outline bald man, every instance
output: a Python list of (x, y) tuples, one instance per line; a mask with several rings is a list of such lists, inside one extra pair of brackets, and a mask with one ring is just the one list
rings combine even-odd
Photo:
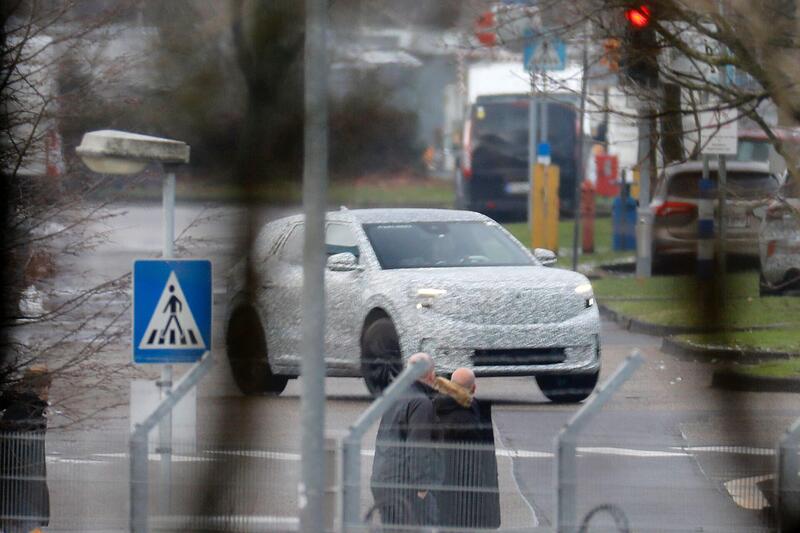
[(438, 453), (432, 445), (437, 436), (435, 430), (436, 422), (432, 399), (436, 392), (432, 387), (436, 379), (433, 361), (427, 353), (416, 353), (409, 358), (408, 363), (422, 362), (427, 365), (426, 371), (409, 389), (406, 394), (389, 408), (381, 419), (377, 435), (371, 480), (371, 488), (376, 506), (380, 513), (382, 522), (387, 525), (432, 525), (437, 523), (438, 512), (434, 496), (429, 488), (440, 483), (441, 469), (437, 463)]
[(483, 424), (480, 406), (474, 396), (477, 389), (475, 375), (471, 369), (464, 367), (455, 370), (449, 381), (442, 378), (437, 378), (437, 388), (440, 393), (433, 401), (439, 425), (440, 438), (444, 446), (441, 456), (444, 478), (441, 489), (435, 492), (439, 509), (439, 525), (456, 528), (495, 528), (499, 526), (499, 497), (497, 491), (497, 469), (492, 430), (490, 418)]

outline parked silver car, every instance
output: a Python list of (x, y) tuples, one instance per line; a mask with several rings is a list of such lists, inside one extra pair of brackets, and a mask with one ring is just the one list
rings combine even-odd
[(780, 194), (763, 210), (763, 220), (760, 227), (759, 244), (760, 274), (760, 295), (775, 295), (800, 292), (800, 200), (796, 184), (786, 183), (782, 188)]
[[(656, 262), (678, 254), (694, 255), (697, 251), (699, 185), (702, 174), (702, 162), (693, 161), (670, 166), (665, 169), (655, 190), (651, 205), (654, 216), (653, 247), (653, 257)], [(727, 231), (726, 246), (728, 253), (757, 257), (760, 220), (755, 211), (765, 206), (776, 194), (782, 183), (782, 178), (770, 172), (768, 162), (732, 162), (727, 163), (727, 194), (725, 226)], [(714, 160), (710, 164), (710, 178), (716, 187), (718, 162)], [(714, 191), (714, 228), (718, 229), (720, 225), (718, 203)]]
[[(461, 366), (471, 367), (478, 376), (535, 376), (542, 391), (553, 401), (581, 401), (594, 389), (600, 367), (599, 316), (590, 282), (582, 274), (543, 266), (555, 260), (554, 253), (542, 249), (532, 254), (494, 220), (474, 212), (425, 209), (373, 209), (332, 212), (327, 215), (326, 242), (329, 254), (326, 275), (326, 360), (328, 376), (363, 376), (370, 391), (378, 394), (400, 370), (404, 360), (416, 351), (431, 353), (439, 373), (446, 374)], [(235, 267), (230, 277), (226, 340), (233, 375), (243, 393), (281, 393), (288, 380), (300, 374), (303, 217), (293, 216), (266, 224), (259, 235), (252, 258), (255, 280), (251, 299), (245, 292), (245, 261)]]

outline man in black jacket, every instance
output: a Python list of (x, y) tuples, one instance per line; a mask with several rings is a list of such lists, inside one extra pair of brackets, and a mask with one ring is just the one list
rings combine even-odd
[(431, 488), (439, 483), (440, 468), (437, 464), (437, 450), (433, 447), (436, 421), (431, 397), (436, 393), (432, 387), (436, 377), (432, 360), (428, 354), (418, 353), (410, 356), (408, 364), (423, 361), (427, 363), (429, 369), (410, 388), (406, 395), (391, 406), (382, 417), (377, 434), (371, 481), (371, 490), (383, 523), (393, 525), (432, 525), (438, 521), (437, 506)]
[(496, 460), (490, 411), (483, 412), (474, 396), (476, 390), (475, 375), (469, 368), (459, 368), (452, 375), (451, 381), (439, 377), (434, 384), (440, 393), (433, 402), (439, 424), (440, 437), (443, 442), (442, 456), (443, 472), (442, 487), (436, 494), (439, 511), (439, 522), (442, 526), (472, 528), (497, 528), (500, 524), (499, 498)]

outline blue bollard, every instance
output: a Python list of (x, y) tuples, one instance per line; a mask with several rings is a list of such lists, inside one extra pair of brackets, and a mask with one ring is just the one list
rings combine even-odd
[(628, 196), (614, 198), (612, 205), (612, 247), (613, 251), (636, 250), (635, 228), (636, 224), (636, 201)]
[(697, 277), (701, 279), (709, 279), (713, 276), (714, 248), (714, 209), (715, 183), (709, 179), (700, 179), (699, 184), (698, 217), (697, 264), (696, 267)]

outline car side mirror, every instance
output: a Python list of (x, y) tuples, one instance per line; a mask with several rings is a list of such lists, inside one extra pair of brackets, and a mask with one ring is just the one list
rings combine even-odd
[(339, 272), (348, 272), (362, 269), (361, 268), (355, 255), (349, 252), (343, 252), (345, 253), (340, 253), (329, 256), (327, 260), (327, 268), (332, 271)]
[(541, 248), (537, 248), (533, 250), (534, 257), (544, 266), (549, 266), (557, 262), (557, 258), (556, 254), (552, 251), (547, 249)]

